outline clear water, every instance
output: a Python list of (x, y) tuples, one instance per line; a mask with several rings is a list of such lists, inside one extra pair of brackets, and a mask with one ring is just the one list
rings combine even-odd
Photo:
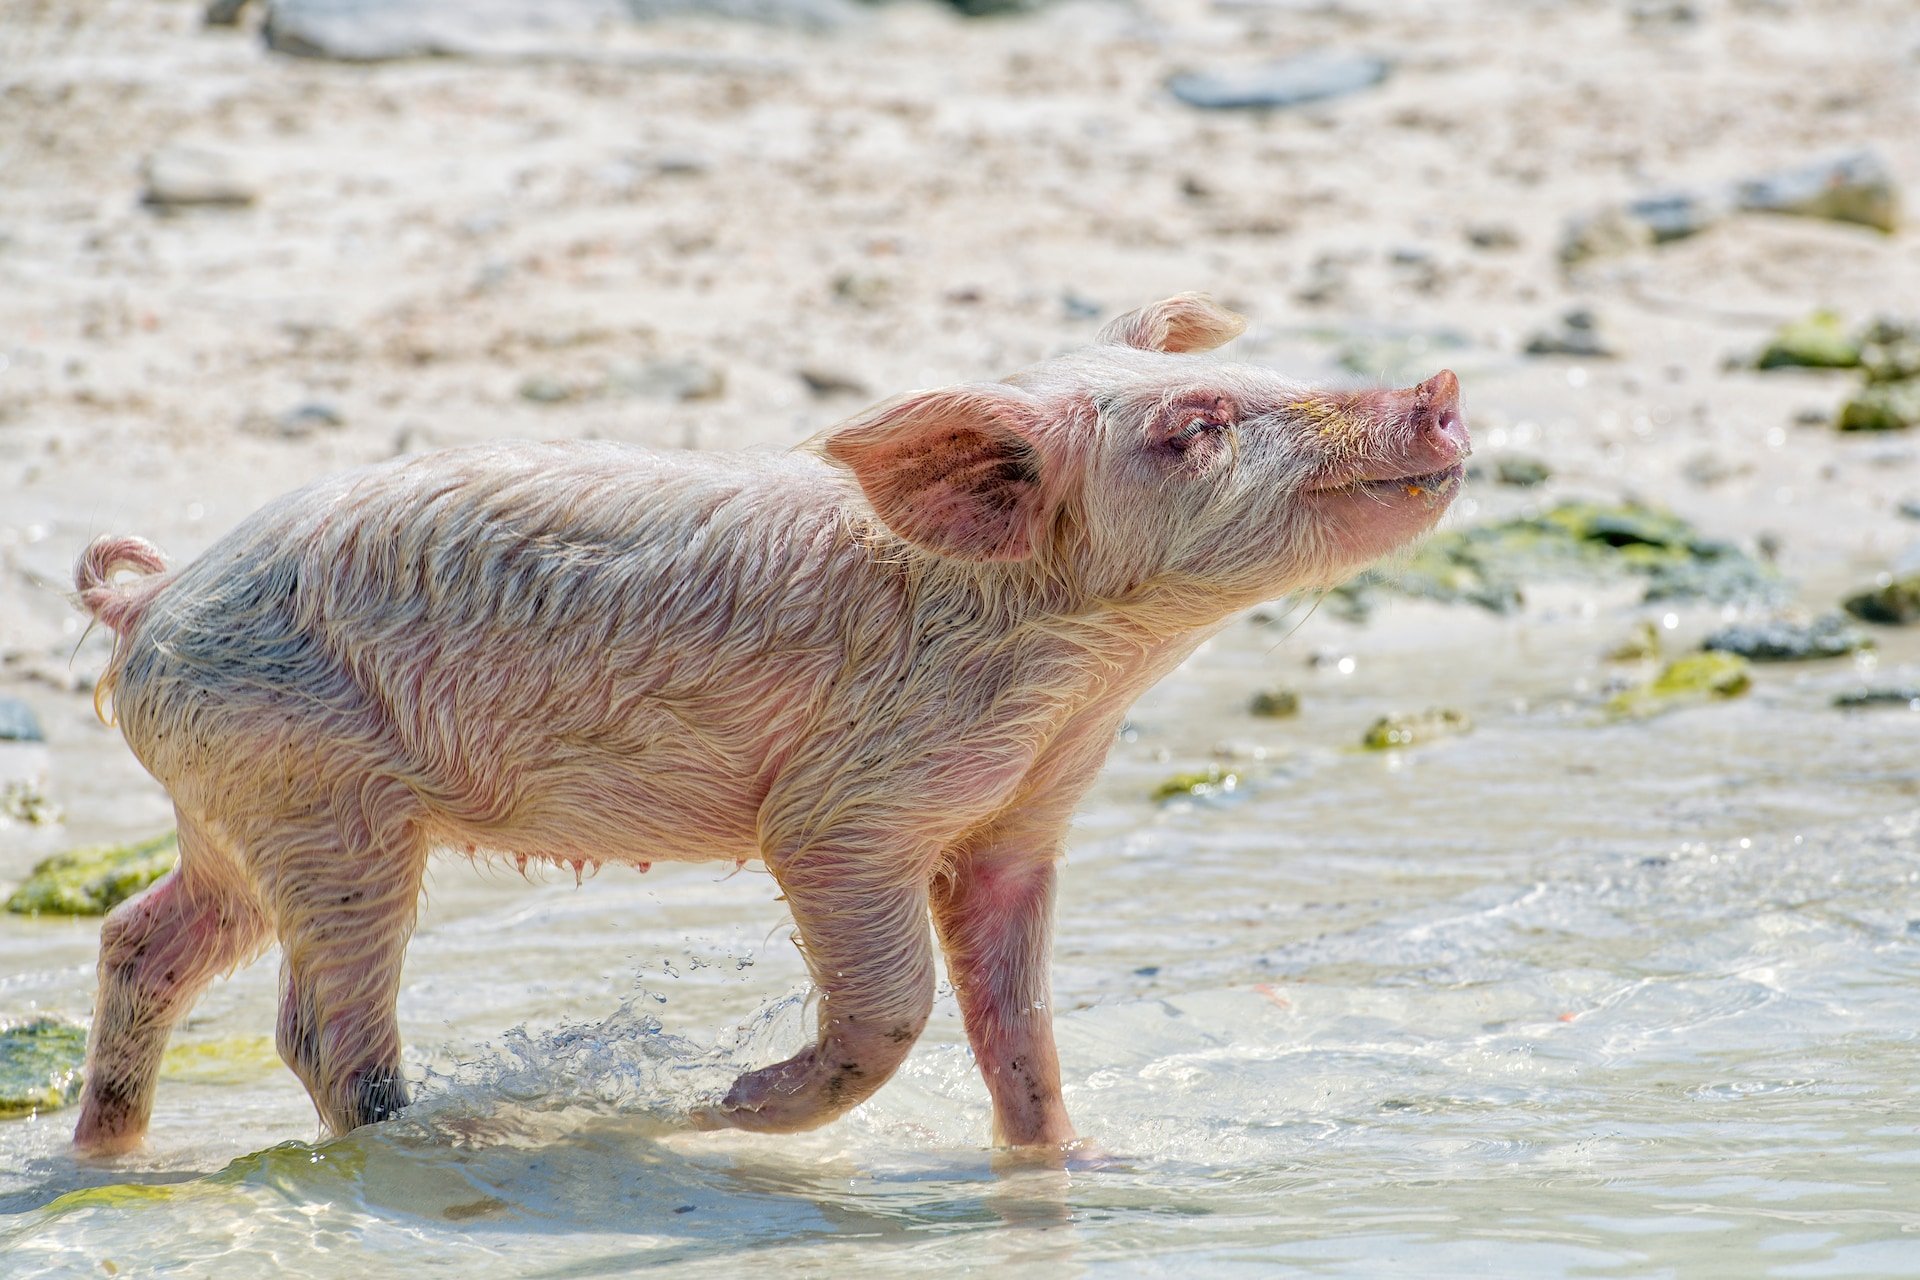
[[(538, 883), (452, 858), (438, 865), (400, 1006), (422, 1101), (400, 1120), (317, 1145), (305, 1095), (271, 1056), (272, 959), (216, 986), (177, 1038), (147, 1151), (109, 1166), (78, 1165), (64, 1150), (71, 1112), (0, 1126), (0, 1272), (258, 1276), (266, 1263), (303, 1275), (601, 1276), (666, 1264), (688, 1276), (743, 1273), (1219, 1275), (1838, 1276), (1920, 1275), (1920, 770), (1920, 713), (1839, 713), (1827, 700), (1865, 675), (1852, 661), (1762, 668), (1749, 698), (1636, 723), (1605, 723), (1595, 710), (1612, 671), (1595, 657), (1627, 629), (1627, 612), (1569, 599), (1515, 621), (1409, 605), (1361, 630), (1327, 619), (1237, 624), (1142, 703), (1077, 827), (1059, 918), (1056, 1008), (1070, 1107), (1110, 1158), (1082, 1169), (1023, 1166), (986, 1149), (987, 1108), (949, 997), (901, 1076), (845, 1121), (793, 1139), (692, 1133), (681, 1118), (741, 1068), (786, 1054), (807, 1034), (801, 973), (765, 875), (668, 867)], [(0, 940), (0, 1005), (85, 1013), (95, 924), (5, 920)], [(1350, 749), (1375, 714), (1436, 703), (1465, 708), (1478, 723), (1470, 736), (1383, 756)], [(1215, 758), (1244, 772), (1227, 800), (1156, 807), (1145, 797), (1159, 778)], [(1303, 691), (1300, 719), (1257, 721), (1240, 710), (1253, 688), (1285, 682)], [(1887, 634), (1873, 679), (1914, 679), (1920, 640)]]

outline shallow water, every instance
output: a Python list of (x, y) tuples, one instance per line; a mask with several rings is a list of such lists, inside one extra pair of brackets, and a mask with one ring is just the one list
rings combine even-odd
[[(1912, 1081), (1920, 1002), (1920, 713), (1838, 713), (1827, 700), (1863, 680), (1913, 679), (1920, 643), (1884, 632), (1876, 671), (1846, 661), (1761, 668), (1746, 700), (1614, 724), (1596, 710), (1614, 671), (1595, 657), (1628, 629), (1629, 610), (1569, 593), (1515, 620), (1406, 604), (1366, 629), (1318, 617), (1238, 622), (1140, 705), (1076, 828), (1057, 930), (1056, 1009), (1071, 1110), (1110, 1157), (1070, 1171), (1012, 1165), (985, 1148), (987, 1109), (949, 995), (901, 1076), (842, 1123), (784, 1139), (690, 1133), (682, 1117), (742, 1067), (784, 1055), (806, 1035), (801, 974), (767, 876), (670, 867), (527, 885), (507, 871), (439, 863), (400, 1008), (422, 1100), (400, 1120), (316, 1146), (305, 1096), (271, 1057), (272, 960), (217, 985), (180, 1033), (146, 1151), (111, 1166), (77, 1166), (63, 1148), (72, 1112), (0, 1126), (0, 1252), (8, 1276), (145, 1270), (255, 1276), (266, 1259), (314, 1276), (385, 1274), (400, 1267), (477, 1276), (597, 1276), (671, 1263), (679, 1274), (736, 1276), (745, 1265), (803, 1272), (948, 1275), (989, 1265), (1042, 1275), (1920, 1275), (1920, 1090)], [(0, 944), (0, 1005), (85, 1014), (95, 924), (6, 920)], [(1374, 715), (1433, 702), (1473, 714), (1470, 736), (1383, 755), (1351, 749)], [(1152, 805), (1155, 782), (1213, 758), (1243, 773), (1222, 801)], [(1240, 710), (1252, 688), (1285, 682), (1302, 690), (1299, 719), (1261, 722)], [(1678, 643), (1718, 618), (1702, 609), (1679, 618)]]

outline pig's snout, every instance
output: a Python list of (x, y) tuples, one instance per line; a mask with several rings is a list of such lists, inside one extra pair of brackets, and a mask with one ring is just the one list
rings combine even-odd
[(1471, 440), (1460, 408), (1458, 379), (1451, 370), (1443, 370), (1414, 388), (1414, 422), (1416, 439), (1422, 448), (1429, 451), (1438, 469), (1449, 467), (1461, 461), (1471, 453)]

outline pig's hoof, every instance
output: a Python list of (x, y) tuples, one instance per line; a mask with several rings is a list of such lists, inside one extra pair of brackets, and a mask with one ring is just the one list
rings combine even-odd
[(819, 1071), (816, 1050), (808, 1050), (790, 1059), (740, 1076), (719, 1104), (693, 1112), (690, 1120), (697, 1129), (736, 1128), (755, 1132), (784, 1133), (814, 1128), (836, 1117), (857, 1099), (844, 1097), (846, 1083), (837, 1076)]

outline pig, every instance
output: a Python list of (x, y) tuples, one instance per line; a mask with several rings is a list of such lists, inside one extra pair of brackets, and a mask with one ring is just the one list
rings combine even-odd
[(1119, 317), (1090, 345), (1002, 379), (900, 395), (783, 454), (660, 453), (602, 442), (490, 444), (383, 462), (308, 487), (261, 510), (177, 572), (138, 537), (96, 539), (76, 565), (78, 604), (117, 635), (96, 698), (108, 698), (129, 748), (172, 797), (179, 828), (178, 867), (105, 919), (76, 1146), (88, 1154), (124, 1153), (144, 1137), (166, 1037), (212, 978), (282, 946), (277, 1046), (334, 1134), (389, 1117), (407, 1105), (395, 1000), (429, 851), (444, 848), (572, 866), (759, 859), (782, 889), (818, 998), (815, 1041), (693, 1112), (695, 1125), (787, 1133), (825, 1124), (876, 1092), (913, 1048), (935, 1000), (937, 938), (992, 1105), (994, 1141), (1015, 1148), (1073, 1143), (1048, 1010), (1051, 917), (1067, 825), (1134, 699), (1248, 605), (1333, 584), (1433, 527), (1460, 487), (1469, 441), (1451, 371), (1404, 390), (1317, 390), (1262, 368), (1208, 357), (1245, 323), (1200, 295), (1181, 295)]

